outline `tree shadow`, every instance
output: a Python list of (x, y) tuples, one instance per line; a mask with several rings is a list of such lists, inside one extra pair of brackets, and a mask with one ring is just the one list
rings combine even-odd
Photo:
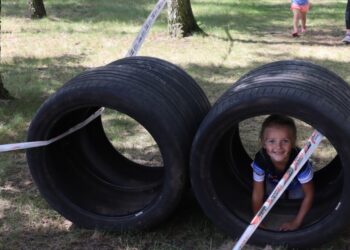
[(16, 99), (0, 103), (0, 111), (1, 121), (7, 128), (0, 134), (1, 144), (8, 143), (15, 143), (9, 140), (19, 140), (19, 138), (25, 138), (26, 128), (24, 131), (23, 126), (28, 126), (36, 111), (40, 107), (44, 101), (67, 81), (76, 75), (87, 69), (81, 66), (67, 66), (73, 63), (78, 64), (81, 58), (73, 55), (64, 55), (64, 56), (48, 58), (33, 58), (15, 57), (10, 62), (2, 63), (1, 66), (5, 86)]
[[(130, 1), (126, 4), (125, 0), (118, 0), (112, 1), (104, 0), (100, 1), (90, 0), (78, 0), (74, 1), (45, 1), (45, 6), (49, 20), (54, 20), (72, 22), (120, 22), (133, 24), (136, 22), (143, 22), (153, 7), (153, 3), (144, 0)], [(5, 16), (19, 17), (19, 18), (27, 16), (27, 7), (26, 2), (20, 1), (6, 1), (2, 3), (2, 15)]]
[[(238, 1), (240, 2), (224, 3), (220, 2), (214, 3), (205, 3), (213, 10), (211, 13), (206, 12), (206, 14), (195, 14), (197, 20), (209, 29), (220, 27), (227, 27), (231, 30), (258, 35), (262, 30), (269, 31), (275, 31), (279, 32), (291, 29), (292, 23), (292, 15), (290, 11), (290, 3), (280, 4), (267, 3), (252, 1)], [(316, 4), (308, 16), (312, 20), (312, 16), (317, 16), (318, 21), (321, 21), (327, 23), (333, 23), (334, 19), (341, 15), (342, 20), (334, 20), (343, 23), (343, 17), (345, 10), (345, 3), (327, 3), (325, 4)], [(220, 13), (213, 11), (219, 8), (220, 8), (226, 12), (224, 13)], [(333, 24), (332, 29), (336, 29)], [(345, 27), (341, 27), (342, 31)]]
[(1, 194), (0, 203), (0, 234), (1, 238), (0, 249), (126, 249), (126, 245), (132, 249), (196, 249), (196, 245), (207, 246), (199, 249), (207, 249), (211, 246), (220, 245), (222, 241), (228, 238), (215, 227), (204, 214), (198, 204), (191, 190), (187, 190), (178, 206), (169, 218), (152, 229), (141, 232), (108, 232), (83, 229), (73, 225), (52, 209), (40, 195), (32, 179), (24, 157), (24, 153), (10, 153), (15, 160), (15, 166), (5, 169), (4, 177), (0, 181)]
[[(222, 37), (217, 35), (208, 35), (230, 43), (229, 52), (231, 52), (233, 47), (234, 42), (237, 42), (247, 44), (277, 45), (290, 45), (297, 44), (311, 46), (339, 47), (343, 47), (348, 46), (340, 41), (340, 37), (345, 33), (339, 29), (333, 29), (329, 26), (325, 26), (328, 28), (326, 30), (312, 29), (310, 30), (300, 38), (292, 38), (290, 33), (286, 32), (270, 31), (262, 31), (256, 32), (260, 35), (255, 39), (248, 39), (236, 38), (226, 26), (224, 30), (226, 37)], [(272, 36), (274, 40), (270, 40)]]
[[(16, 203), (4, 209), (3, 214), (3, 219), (0, 223), (0, 233), (1, 237), (0, 248), (3, 249), (182, 249), (186, 250), (195, 249), (214, 249), (229, 238), (215, 227), (204, 214), (195, 199), (190, 189), (184, 196), (178, 207), (169, 219), (154, 228), (141, 232), (112, 232), (88, 230), (77, 227), (54, 212), (50, 211), (52, 209), (39, 197), (35, 197), (35, 193), (26, 199), (36, 199), (35, 204), (42, 203), (42, 206), (34, 208), (42, 215), (34, 218), (30, 211), (25, 211), (22, 207), (21, 209), (15, 208)], [(2, 199), (7, 199), (16, 201), (18, 194), (11, 194), (6, 191)], [(20, 192), (28, 192), (25, 189)]]
[[(202, 1), (198, 3), (194, 2), (192, 4), (195, 17), (204, 26), (203, 30), (221, 27), (227, 27), (231, 30), (252, 34), (258, 36), (262, 30), (274, 32), (279, 32), (289, 30), (292, 24), (292, 15), (289, 8), (290, 3), (280, 4), (266, 3), (253, 1), (225, 2), (208, 2)], [(49, 19), (54, 20), (70, 22), (85, 22), (89, 23), (108, 22), (120, 22), (124, 24), (133, 24), (137, 23), (142, 24), (155, 5), (154, 3), (144, 0), (130, 1), (126, 5), (124, 0), (118, 0), (112, 1), (104, 0), (100, 1), (90, 0), (77, 0), (75, 1), (46, 1), (45, 4)], [(315, 4), (309, 15), (311, 20), (315, 15), (319, 21), (332, 23), (335, 21), (343, 23), (343, 18), (345, 7), (345, 3), (333, 3), (329, 2), (322, 4)], [(27, 10), (27, 6), (26, 2), (15, 0), (15, 1), (2, 1), (2, 16), (25, 17)], [(202, 14), (196, 13), (196, 9), (204, 5), (210, 10)], [(333, 20), (341, 16), (342, 20)], [(338, 28), (330, 25), (333, 30)], [(344, 26), (337, 29), (343, 30)], [(220, 10), (221, 13), (215, 10)]]
[[(231, 67), (233, 68), (221, 65), (203, 65), (193, 64), (181, 65), (197, 82), (206, 94), (212, 104), (241, 77), (250, 71), (258, 67), (275, 61), (284, 60), (289, 57), (290, 57), (288, 53), (280, 53), (272, 59), (267, 58), (263, 61), (258, 61), (252, 62), (247, 66), (243, 67), (241, 66)], [(304, 57), (294, 57), (289, 60), (302, 60), (310, 62), (326, 68), (341, 76), (345, 81), (350, 82), (349, 67), (349, 63), (326, 59), (319, 59)], [(260, 52), (256, 52), (251, 56), (254, 57), (261, 58)], [(233, 79), (228, 84), (227, 80), (217, 80), (226, 78)], [(225, 60), (229, 55), (225, 55), (222, 60)], [(228, 54), (230, 53), (230, 49), (228, 49)]]

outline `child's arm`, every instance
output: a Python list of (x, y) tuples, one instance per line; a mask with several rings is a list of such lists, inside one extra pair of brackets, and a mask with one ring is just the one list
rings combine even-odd
[(252, 205), (253, 213), (256, 214), (259, 210), (263, 204), (264, 192), (264, 181), (259, 182), (255, 181), (253, 181), (253, 186), (252, 201)]
[(283, 231), (295, 230), (295, 229), (299, 228), (303, 221), (305, 216), (312, 206), (314, 194), (314, 186), (312, 181), (311, 181), (302, 185), (302, 186), (304, 193), (304, 198), (301, 205), (298, 213), (296, 217), (290, 222), (285, 223), (281, 226), (280, 230)]

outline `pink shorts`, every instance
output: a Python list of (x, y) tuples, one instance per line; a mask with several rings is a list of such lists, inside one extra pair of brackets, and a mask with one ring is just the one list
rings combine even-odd
[(303, 5), (299, 5), (295, 3), (294, 2), (291, 6), (290, 10), (291, 8), (291, 10), (296, 9), (301, 10), (299, 11), (303, 12), (307, 13), (309, 10), (309, 4)]

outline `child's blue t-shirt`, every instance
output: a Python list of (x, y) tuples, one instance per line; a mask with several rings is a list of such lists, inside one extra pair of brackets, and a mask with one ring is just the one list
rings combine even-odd
[(292, 4), (295, 3), (295, 4), (303, 6), (304, 5), (308, 4), (308, 0), (291, 0)]
[[(274, 186), (277, 184), (291, 164), (299, 152), (300, 150), (297, 148), (293, 148), (288, 163), (285, 167), (285, 169), (283, 172), (279, 173), (276, 171), (270, 158), (264, 149), (260, 150), (255, 156), (255, 158), (252, 164), (253, 172), (253, 179), (256, 181), (261, 182), (265, 180), (269, 182)], [(292, 190), (297, 188), (301, 188), (301, 184), (304, 184), (312, 180), (313, 176), (313, 168), (309, 160), (303, 166), (299, 173), (298, 173), (296, 178), (291, 182), (287, 189), (288, 190)]]

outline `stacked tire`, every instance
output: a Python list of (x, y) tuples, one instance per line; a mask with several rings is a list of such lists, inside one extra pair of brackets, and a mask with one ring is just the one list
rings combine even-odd
[(125, 114), (137, 121), (151, 134), (157, 144), (163, 159), (163, 167), (151, 167), (139, 164), (128, 159), (115, 149), (105, 134), (100, 117), (76, 132), (46, 147), (27, 150), (27, 158), (32, 176), (42, 195), (54, 209), (80, 227), (110, 230), (138, 230), (152, 227), (167, 218), (176, 207), (181, 198), (183, 192), (189, 185), (188, 171), (189, 157), (192, 140), (200, 123), (211, 107), (205, 95), (192, 78), (180, 68), (170, 63), (159, 59), (147, 57), (134, 57), (120, 60), (99, 68), (86, 71), (72, 79), (54, 94), (40, 107), (29, 128), (28, 141), (37, 141), (48, 140), (63, 133), (75, 125), (83, 121), (102, 106)]
[[(350, 168), (349, 164), (350, 156), (349, 152), (350, 124), (350, 89), (346, 82), (333, 73), (319, 66), (310, 63), (299, 61), (280, 61), (263, 66), (250, 72), (244, 76), (234, 85), (215, 103), (198, 130), (193, 144), (191, 156), (191, 182), (196, 196), (206, 214), (217, 225), (230, 235), (239, 237), (248, 225), (253, 216), (251, 209), (251, 187), (252, 171), (250, 165), (252, 160), (243, 147), (239, 132), (239, 123), (249, 118), (271, 114), (282, 114), (290, 116), (305, 122), (325, 135), (337, 152), (337, 156), (326, 166), (322, 170), (315, 172), (314, 180), (315, 184), (315, 202), (302, 227), (295, 231), (283, 232), (267, 228), (257, 230), (250, 241), (256, 244), (288, 245), (290, 247), (302, 248), (315, 246), (327, 241), (342, 230), (349, 223), (348, 219), (350, 215), (350, 201), (348, 197), (350, 190)], [(301, 201), (286, 200), (278, 203), (269, 216), (294, 216), (298, 210)]]

